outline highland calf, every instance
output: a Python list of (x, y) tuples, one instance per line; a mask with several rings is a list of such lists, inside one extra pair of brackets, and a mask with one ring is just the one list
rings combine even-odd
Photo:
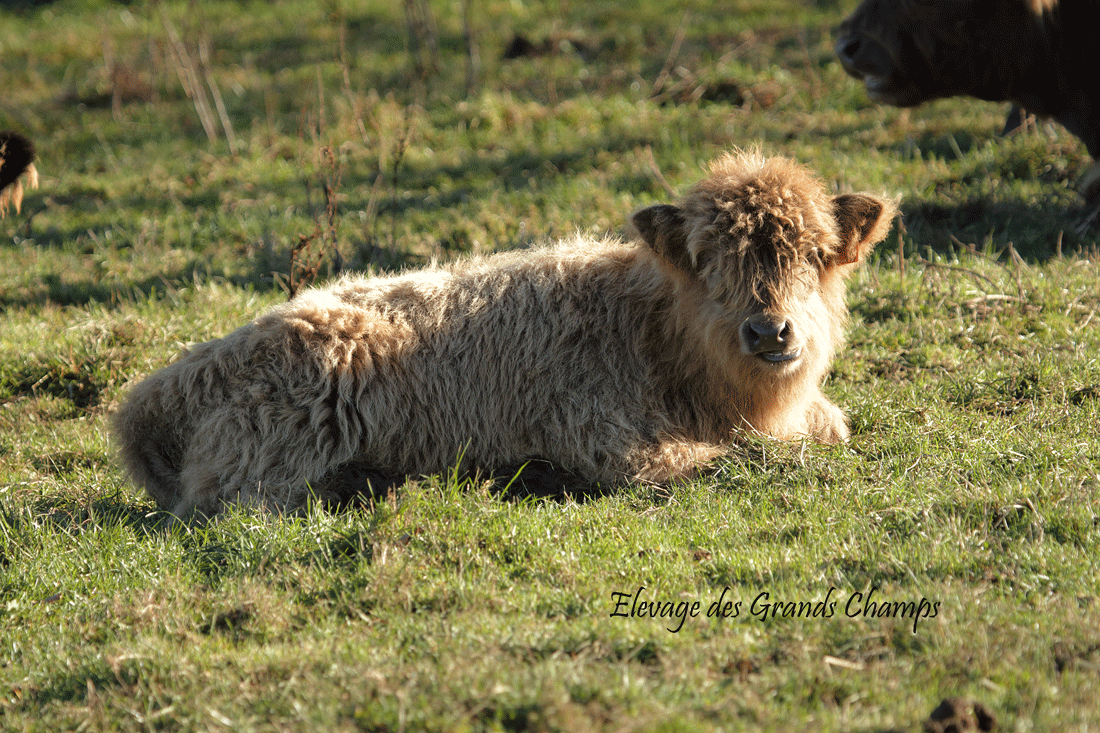
[[(865, 0), (839, 27), (835, 51), (847, 73), (862, 81), (873, 100), (905, 108), (943, 97), (970, 96), (989, 101), (1011, 101), (1029, 112), (1055, 119), (1084, 143), (1094, 160), (1100, 159), (1100, 85), (1095, 82), (1095, 38), (1099, 19), (1095, 0)], [(1096, 164), (1086, 182), (1096, 175)]]
[(890, 229), (895, 203), (865, 194), (829, 196), (811, 173), (789, 161), (740, 152), (721, 158), (679, 204), (641, 209), (632, 219), (642, 243), (579, 238), (541, 249), (514, 251), (390, 277), (345, 277), (325, 288), (306, 291), (223, 338), (197, 346), (135, 387), (113, 422), (124, 462), (134, 482), (147, 489), (161, 507), (180, 517), (215, 514), (230, 502), (247, 502), (282, 510), (302, 504), (312, 490), (323, 492), (350, 465), (398, 476), (428, 474), (453, 468), (490, 474), (537, 459), (604, 487), (631, 480), (663, 482), (691, 475), (745, 430), (787, 439), (802, 435), (833, 443), (848, 437), (846, 418), (819, 389), (847, 320), (844, 278)]

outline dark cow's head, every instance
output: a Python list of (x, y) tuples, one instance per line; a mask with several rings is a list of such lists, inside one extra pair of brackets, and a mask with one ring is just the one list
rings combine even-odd
[(866, 0), (840, 25), (835, 50), (846, 72), (864, 83), (872, 100), (906, 108), (937, 98), (965, 95), (996, 101), (1018, 99), (1022, 63), (1041, 65), (1033, 50), (1045, 44), (1044, 17), (1052, 11), (1058, 0)]

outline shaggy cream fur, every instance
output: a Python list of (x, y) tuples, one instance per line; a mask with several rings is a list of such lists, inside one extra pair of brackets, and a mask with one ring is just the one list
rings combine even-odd
[(349, 276), (276, 307), (224, 338), (196, 346), (136, 386), (113, 421), (123, 460), (134, 481), (148, 490), (161, 507), (181, 517), (216, 514), (227, 502), (253, 502), (277, 509), (293, 507), (352, 465), (392, 475), (425, 474), (451, 469), (498, 471), (535, 458), (605, 487), (627, 480), (662, 482), (692, 474), (745, 430), (755, 430), (783, 439), (806, 435), (834, 443), (847, 437), (846, 418), (819, 390), (846, 322), (844, 277), (890, 228), (894, 203), (864, 194), (830, 196), (809, 172), (790, 161), (737, 152), (720, 159), (679, 204), (643, 208), (633, 218), (641, 243), (579, 237), (547, 247), (475, 258), (390, 277)]

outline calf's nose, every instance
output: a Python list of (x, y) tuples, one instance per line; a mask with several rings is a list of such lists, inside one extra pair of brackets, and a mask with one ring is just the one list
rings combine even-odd
[(787, 320), (780, 317), (765, 315), (757, 315), (746, 319), (742, 325), (740, 334), (743, 346), (749, 353), (755, 355), (763, 353), (782, 351), (786, 349), (793, 334), (791, 326)]

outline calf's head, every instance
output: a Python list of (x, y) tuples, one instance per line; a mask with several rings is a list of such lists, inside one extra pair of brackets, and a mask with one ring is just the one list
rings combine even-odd
[(847, 311), (844, 302), (844, 278), (888, 232), (896, 209), (891, 201), (864, 194), (828, 195), (810, 171), (785, 158), (764, 158), (754, 153), (733, 153), (713, 162), (707, 177), (694, 187), (678, 205), (656, 205), (637, 212), (632, 220), (640, 236), (673, 272), (686, 279), (681, 285), (702, 296), (704, 323), (697, 323), (710, 347), (718, 349), (745, 378), (783, 377), (808, 372), (815, 377), (824, 372), (841, 338)]

